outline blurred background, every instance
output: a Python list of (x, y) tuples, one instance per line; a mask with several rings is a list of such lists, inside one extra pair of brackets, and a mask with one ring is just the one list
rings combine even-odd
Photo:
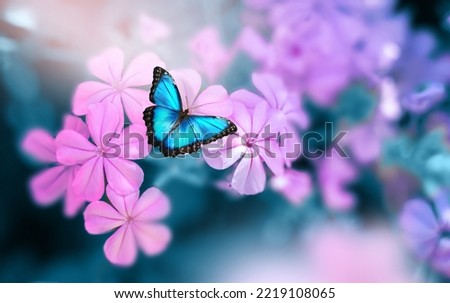
[[(168, 249), (157, 257), (141, 256), (131, 268), (119, 268), (110, 264), (103, 255), (103, 244), (108, 235), (92, 236), (85, 232), (82, 214), (70, 219), (63, 217), (61, 202), (48, 207), (38, 206), (31, 198), (28, 186), (30, 177), (44, 168), (20, 150), (21, 141), (29, 129), (44, 128), (54, 135), (61, 128), (63, 116), (71, 111), (71, 98), (77, 84), (92, 78), (86, 68), (86, 61), (106, 48), (116, 46), (124, 50), (127, 60), (145, 51), (155, 52), (172, 68), (192, 67), (201, 72), (205, 83), (221, 84), (230, 92), (240, 88), (255, 90), (251, 81), (251, 73), (258, 70), (280, 71), (284, 63), (262, 63), (258, 51), (264, 49), (264, 42), (273, 44), (273, 61), (281, 60), (283, 52), (277, 52), (279, 35), (276, 14), (283, 11), (278, 5), (296, 1), (247, 0), (190, 1), (182, 0), (148, 1), (0, 0), (0, 92), (1, 96), (0, 243), (0, 282), (302, 282), (440, 282), (449, 281), (450, 265), (438, 266), (428, 259), (422, 260), (405, 242), (399, 221), (405, 201), (415, 198), (432, 201), (437, 193), (450, 187), (450, 156), (448, 131), (450, 108), (446, 85), (450, 79), (450, 3), (445, 0), (402, 0), (338, 1), (342, 6), (323, 9), (322, 23), (338, 17), (330, 9), (366, 25), (364, 33), (348, 33), (337, 41), (329, 60), (323, 60), (324, 70), (307, 60), (305, 71), (280, 72), (293, 89), (301, 85), (302, 106), (310, 121), (306, 129), (323, 133), (325, 122), (334, 122), (338, 130), (349, 131), (344, 144), (350, 159), (317, 161), (300, 158), (293, 163), (293, 168), (304, 173), (306, 182), (294, 185), (305, 189), (293, 197), (283, 191), (283, 180), (270, 180), (264, 193), (253, 196), (241, 196), (230, 190), (226, 172), (212, 170), (200, 158), (158, 160), (146, 159), (138, 161), (145, 173), (143, 188), (158, 186), (171, 198), (172, 212), (166, 221), (175, 236)], [(352, 39), (352, 51), (341, 60), (341, 46)], [(292, 19), (303, 18), (297, 6), (291, 15)], [(323, 41), (301, 40), (328, 46), (330, 42), (325, 37)], [(356, 2), (367, 6), (347, 11)], [(366, 40), (357, 39), (353, 36), (364, 36)]]

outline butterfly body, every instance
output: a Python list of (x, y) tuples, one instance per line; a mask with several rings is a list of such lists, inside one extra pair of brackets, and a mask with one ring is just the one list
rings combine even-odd
[(203, 144), (208, 144), (223, 137), (236, 132), (237, 128), (231, 121), (225, 118), (213, 116), (209, 116), (191, 115), (189, 108), (183, 108), (180, 94), (175, 82), (170, 74), (161, 67), (155, 67), (153, 74), (153, 81), (149, 99), (156, 105), (145, 108), (144, 115), (144, 120), (147, 127), (148, 143), (160, 148), (163, 155), (167, 157), (170, 156), (174, 157), (180, 154), (192, 153), (198, 151)]

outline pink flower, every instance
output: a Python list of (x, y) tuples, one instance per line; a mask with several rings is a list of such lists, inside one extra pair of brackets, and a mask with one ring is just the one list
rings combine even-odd
[(270, 183), (272, 189), (279, 192), (285, 196), (288, 200), (288, 201), (294, 205), (299, 205), (311, 194), (312, 190), (312, 184), (311, 177), (307, 173), (291, 169), (287, 169), (283, 175), (275, 176), (271, 178)]
[(379, 159), (382, 149), (383, 141), (391, 136), (393, 132), (387, 120), (380, 115), (378, 115), (369, 122), (358, 125), (350, 130), (344, 140), (345, 144), (351, 149), (352, 155), (352, 159), (356, 159), (360, 164), (367, 164)]
[(259, 102), (267, 102), (271, 109), (280, 111), (285, 117), (286, 122), (281, 132), (281, 139), (280, 146), (285, 156), (287, 165), (290, 166), (295, 159), (299, 157), (301, 153), (300, 148), (300, 139), (297, 133), (299, 128), (304, 129), (308, 127), (309, 123), (309, 118), (301, 107), (301, 101), (298, 95), (288, 90), (280, 77), (267, 73), (254, 73), (252, 76), (253, 83), (257, 89), (262, 93), (262, 97), (244, 89), (238, 90), (231, 95), (232, 99), (240, 102), (252, 111)]
[(89, 204), (84, 213), (85, 225), (86, 230), (91, 234), (102, 234), (110, 231), (116, 229), (114, 233), (107, 239), (104, 245), (104, 252), (108, 260), (112, 263), (117, 265), (126, 266), (133, 264), (136, 259), (138, 246), (146, 255), (155, 255), (160, 253), (165, 250), (171, 239), (171, 232), (166, 226), (155, 222), (167, 216), (170, 210), (170, 206), (168, 198), (158, 189), (154, 187), (147, 189), (139, 199), (139, 190), (133, 193), (125, 196), (120, 195), (109, 186), (106, 189), (107, 195), (112, 205), (102, 201), (96, 201)]
[(271, 49), (269, 42), (265, 40), (263, 36), (251, 27), (247, 26), (242, 29), (242, 30), (238, 38), (238, 47), (244, 52), (250, 56), (251, 58), (260, 63), (264, 63), (269, 57)]
[(241, 33), (240, 47), (262, 66), (262, 70), (282, 76), (287, 86), (292, 90), (304, 92), (311, 96), (322, 105), (327, 105), (334, 101), (335, 96), (349, 83), (351, 72), (349, 68), (350, 60), (347, 52), (343, 47), (330, 26), (324, 26), (318, 27), (312, 24), (297, 23), (288, 25), (283, 24), (278, 26), (274, 29), (270, 45), (259, 33), (247, 28)]
[(354, 180), (357, 176), (357, 172), (354, 166), (348, 161), (350, 160), (341, 157), (334, 151), (332, 156), (321, 160), (318, 167), (318, 177), (321, 188), (324, 201), (327, 206), (332, 210), (343, 211), (352, 209), (356, 203), (355, 196), (345, 188), (347, 184)]
[(223, 86), (217, 85), (208, 86), (199, 94), (202, 82), (200, 74), (194, 70), (190, 69), (183, 69), (179, 70), (171, 70), (170, 73), (173, 77), (177, 85), (182, 101), (183, 109), (189, 109), (190, 114), (195, 115), (209, 115), (225, 117), (230, 116), (233, 110), (233, 106), (227, 92)]
[[(108, 183), (114, 190), (120, 194), (125, 195), (135, 192), (140, 186), (143, 180), (143, 171), (137, 164), (124, 158), (124, 150), (134, 150), (134, 148), (126, 145), (134, 145), (136, 142), (126, 142), (119, 137), (119, 134), (123, 134), (123, 122), (120, 112), (114, 104), (108, 103), (101, 103), (91, 106), (88, 114), (86, 118), (89, 131), (94, 144), (89, 141), (79, 133), (73, 130), (64, 130), (59, 133), (56, 139), (56, 155), (59, 162), (68, 165), (82, 165), (76, 174), (73, 183), (76, 193), (83, 195), (86, 200), (93, 201), (99, 200), (103, 195), (105, 187), (105, 174)], [(136, 143), (141, 143), (146, 139), (141, 133), (142, 140)], [(130, 158), (136, 158), (131, 155)]]
[(224, 47), (221, 42), (219, 33), (215, 27), (206, 27), (193, 37), (189, 44), (189, 47), (193, 55), (193, 66), (198, 70), (205, 74), (209, 82), (215, 82), (217, 79), (227, 67), (234, 56), (235, 52), (234, 48), (229, 50)]
[(278, 144), (276, 135), (283, 127), (285, 123), (285, 117), (278, 111), (270, 110), (266, 102), (262, 102), (257, 105), (251, 115), (247, 108), (239, 102), (235, 102), (232, 119), (238, 128), (237, 134), (230, 135), (226, 140), (222, 140), (217, 143), (204, 147), (203, 152), (205, 161), (212, 167), (216, 169), (225, 169), (229, 167), (234, 163), (239, 162), (232, 178), (231, 185), (238, 193), (248, 195), (260, 193), (264, 190), (266, 181), (266, 173), (263, 164), (264, 162), (275, 175), (279, 175), (283, 173), (285, 160)]
[(119, 114), (123, 115), (123, 108), (132, 123), (138, 123), (143, 124), (142, 114), (144, 109), (149, 105), (148, 96), (148, 90), (143, 90), (135, 88), (151, 84), (151, 72), (155, 66), (165, 67), (164, 63), (154, 53), (145, 53), (135, 58), (130, 64), (125, 72), (123, 71), (124, 59), (124, 54), (120, 49), (112, 48), (105, 51), (101, 54), (89, 60), (88, 65), (90, 72), (104, 82), (94, 81), (87, 81), (79, 84), (75, 91), (73, 98), (73, 112), (77, 115), (86, 115), (90, 104), (104, 103), (103, 102), (115, 104), (119, 110)]
[(164, 22), (148, 15), (144, 13), (140, 13), (138, 19), (138, 25), (136, 29), (136, 33), (138, 37), (144, 44), (148, 45), (152, 45), (157, 42), (164, 39), (168, 38), (171, 34), (171, 30), (169, 26)]
[[(30, 182), (30, 188), (33, 199), (41, 206), (46, 206), (51, 205), (65, 195), (64, 206), (64, 213), (67, 217), (71, 217), (75, 216), (85, 201), (81, 195), (75, 193), (72, 183), (73, 179), (79, 168), (78, 165), (65, 166), (57, 162), (56, 153), (56, 145), (55, 140), (47, 131), (40, 129), (34, 129), (27, 134), (22, 143), (22, 149), (27, 153), (42, 163), (55, 165), (39, 173), (32, 178)], [(68, 115), (64, 119), (64, 129), (69, 130), (76, 130), (83, 138), (89, 138), (89, 133), (85, 124), (80, 118)]]

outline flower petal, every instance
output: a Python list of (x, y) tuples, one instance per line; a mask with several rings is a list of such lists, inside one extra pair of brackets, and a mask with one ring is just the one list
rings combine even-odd
[(286, 166), (291, 167), (293, 162), (297, 159), (302, 155), (302, 145), (297, 131), (292, 126), (287, 123), (287, 127), (282, 131), (280, 132), (279, 137), (278, 144), (280, 147), (282, 153), (282, 157), (286, 158)]
[(56, 156), (59, 162), (65, 165), (83, 164), (90, 159), (96, 156), (97, 152), (97, 148), (92, 144), (84, 137), (80, 134), (72, 130), (63, 130), (56, 136), (56, 144), (57, 148), (56, 152)]
[(242, 136), (251, 133), (252, 130), (251, 125), (252, 121), (250, 116), (249, 111), (244, 105), (238, 102), (234, 102), (233, 107), (233, 114), (231, 118), (231, 120), (235, 123), (238, 128), (238, 133)]
[(330, 183), (322, 188), (322, 195), (325, 203), (328, 208), (335, 211), (347, 211), (355, 207), (356, 201), (355, 196), (350, 192), (346, 191), (345, 185), (337, 183)]
[(400, 224), (406, 235), (406, 239), (410, 245), (421, 259), (428, 259), (432, 254), (438, 241), (440, 231), (438, 221), (431, 208), (426, 202), (420, 199), (413, 199), (406, 203), (400, 217)]
[(139, 191), (137, 190), (134, 192), (128, 195), (121, 195), (114, 191), (110, 185), (109, 184), (106, 188), (106, 192), (109, 199), (112, 204), (121, 215), (126, 218), (132, 216), (135, 206), (139, 198)]
[(167, 216), (170, 211), (170, 205), (168, 197), (156, 187), (153, 187), (148, 189), (142, 194), (137, 203), (133, 211), (133, 216), (136, 220), (141, 221), (148, 221), (161, 219)]
[(145, 108), (153, 104), (149, 100), (149, 95), (148, 91), (146, 91), (139, 89), (128, 88), (123, 91), (121, 95), (123, 106), (128, 117), (131, 122), (137, 124), (144, 124), (143, 115)]
[(285, 158), (278, 144), (275, 139), (266, 140), (262, 141), (256, 143), (259, 148), (258, 154), (264, 161), (272, 172), (276, 175), (283, 175), (284, 171)]
[(120, 214), (110, 205), (102, 201), (96, 201), (89, 203), (84, 212), (84, 216), (85, 226), (86, 231), (91, 234), (102, 234), (114, 229), (122, 225), (126, 222), (126, 218), (125, 218)]
[(153, 45), (158, 42), (170, 36), (172, 31), (168, 24), (160, 20), (150, 16), (145, 13), (140, 13), (138, 19), (138, 26), (136, 32), (142, 43), (148, 46)]
[[(156, 66), (161, 66), (159, 67), (165, 68), (165, 64), (156, 54), (152, 53), (145, 53), (138, 56), (132, 60), (123, 76), (123, 82), (127, 87), (134, 86), (139, 86), (150, 85), (152, 81), (149, 71), (153, 71)], [(148, 92), (147, 97), (148, 99)]]
[(206, 75), (209, 83), (215, 82), (217, 79), (229, 65), (229, 63), (234, 56), (236, 48), (234, 47), (229, 50), (224, 47), (220, 40), (220, 35), (216, 27), (208, 26), (197, 33), (189, 42), (189, 46), (192, 56), (192, 65), (200, 72)]
[(106, 176), (109, 184), (118, 194), (123, 195), (127, 195), (132, 193), (138, 190), (143, 181), (144, 175), (142, 170), (139, 165), (131, 161), (120, 158), (105, 158), (105, 164), (104, 162)]
[(64, 123), (63, 129), (72, 130), (80, 134), (87, 139), (89, 138), (89, 130), (87, 126), (83, 121), (81, 118), (71, 115), (65, 115), (64, 118)]
[(312, 191), (312, 181), (310, 176), (305, 172), (298, 171), (289, 169), (283, 175), (277, 176), (272, 177), (270, 181), (271, 187), (275, 190), (282, 193), (293, 205), (298, 205), (304, 201), (306, 197), (310, 195)]
[(266, 73), (254, 73), (252, 76), (253, 83), (258, 90), (262, 93), (264, 97), (273, 109), (281, 109), (282, 106), (288, 95), (285, 87), (281, 79), (273, 75)]
[(261, 159), (257, 156), (253, 156), (253, 158), (243, 158), (240, 162), (235, 171), (232, 180), (231, 185), (235, 190), (241, 194), (250, 195), (256, 194), (261, 192), (265, 189), (266, 175)]
[(447, 231), (450, 231), (450, 203), (448, 194), (446, 191), (442, 191), (434, 197), (434, 205), (439, 216), (438, 217), (441, 224), (441, 228)]
[(265, 62), (269, 56), (269, 52), (270, 46), (268, 42), (264, 40), (264, 39), (257, 31), (250, 27), (245, 27), (242, 31), (238, 39), (238, 44), (240, 48), (250, 56), (250, 57), (258, 62)]
[(171, 239), (171, 234), (170, 229), (163, 225), (159, 224), (148, 224), (140, 222), (133, 222), (132, 228), (138, 244), (145, 254), (150, 255), (155, 255), (160, 253), (165, 250)]
[(118, 157), (126, 159), (131, 159), (133, 160), (145, 158), (149, 154), (152, 146), (148, 144), (147, 133), (147, 127), (143, 125), (132, 124), (128, 127), (124, 129), (118, 138), (113, 138), (109, 143), (110, 149), (107, 149), (108, 157)]
[(88, 67), (91, 73), (100, 79), (110, 84), (115, 84), (121, 81), (122, 77), (123, 68), (124, 62), (124, 56), (123, 51), (117, 48), (111, 48), (106, 50), (97, 56), (91, 58), (88, 62)]
[(203, 157), (207, 164), (213, 168), (220, 170), (228, 168), (246, 154), (248, 148), (242, 144), (242, 138), (239, 136), (234, 134), (229, 136), (224, 140), (219, 140), (203, 147), (202, 150)]
[(104, 245), (104, 252), (108, 260), (112, 263), (118, 265), (124, 266), (128, 266), (132, 265), (135, 261), (137, 257), (137, 248), (136, 241), (133, 234), (132, 229), (129, 224), (125, 224), (120, 227), (114, 234), (107, 239)]
[(252, 118), (252, 133), (257, 134), (264, 133), (264, 137), (266, 138), (273, 135), (274, 136), (284, 128), (286, 124), (286, 120), (285, 116), (281, 111), (277, 110), (273, 110), (268, 107), (267, 103), (260, 103), (255, 107)]
[(73, 181), (77, 172), (78, 172), (79, 166), (73, 166), (68, 168), (67, 188), (66, 195), (64, 203), (64, 213), (66, 217), (74, 217), (85, 203), (85, 200), (82, 195), (76, 193), (73, 186)]
[(243, 104), (248, 109), (252, 111), (253, 111), (257, 104), (261, 103), (266, 102), (264, 99), (256, 94), (245, 89), (239, 89), (231, 94), (230, 97), (234, 102), (239, 102)]
[(182, 101), (183, 109), (187, 109), (191, 107), (192, 103), (195, 99), (200, 89), (201, 85), (201, 77), (199, 73), (194, 70), (190, 69), (181, 69), (179, 70), (171, 70), (170, 72), (174, 79), (178, 88)]
[(104, 158), (100, 157), (94, 157), (89, 160), (84, 164), (80, 168), (76, 174), (72, 184), (75, 192), (76, 193), (83, 196), (87, 201), (96, 201), (100, 199), (103, 195), (105, 187), (103, 165)]
[(33, 129), (27, 133), (25, 137), (22, 142), (21, 146), (24, 151), (38, 160), (45, 163), (49, 163), (56, 162), (56, 146), (54, 138), (46, 131), (42, 129)]
[(74, 114), (79, 116), (88, 114), (89, 105), (96, 104), (104, 101), (107, 102), (111, 102), (114, 97), (116, 93), (114, 89), (111, 85), (96, 81), (88, 81), (80, 83), (76, 88), (72, 100), (72, 110)]
[(33, 177), (30, 182), (30, 187), (33, 198), (37, 203), (44, 206), (49, 205), (55, 202), (60, 198), (61, 198), (65, 191), (67, 186), (67, 178), (68, 176), (66, 168), (63, 166), (58, 166), (47, 169)]
[(233, 110), (233, 105), (229, 97), (227, 92), (223, 86), (219, 85), (214, 85), (206, 88), (191, 104), (189, 109), (192, 114), (199, 115), (209, 115), (216, 116), (227, 117), (231, 115)]
[(91, 136), (95, 143), (98, 147), (102, 148), (115, 136), (119, 136), (122, 130), (123, 126), (123, 118), (118, 108), (122, 107), (112, 103), (100, 103), (98, 104), (90, 106), (88, 115), (86, 117), (87, 123)]
[(286, 126), (286, 117), (280, 110), (276, 110), (270, 109), (266, 103), (259, 103), (255, 108), (252, 118), (252, 133), (256, 134), (260, 134), (259, 138), (271, 138), (276, 137), (278, 133), (282, 131)]

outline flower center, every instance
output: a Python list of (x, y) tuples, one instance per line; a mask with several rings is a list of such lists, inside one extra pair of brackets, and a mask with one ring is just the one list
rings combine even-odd
[(113, 86), (113, 87), (116, 91), (117, 92), (123, 92), (124, 88), (123, 82), (122, 84), (119, 80), (119, 82), (114, 82), (112, 86)]
[(96, 154), (100, 157), (105, 157), (106, 151), (100, 148), (98, 148), (96, 153), (98, 153)]
[(253, 146), (256, 140), (256, 138), (252, 137), (248, 138), (246, 138), (246, 146), (250, 148)]
[(300, 57), (302, 54), (302, 49), (297, 45), (292, 45), (290, 48), (290, 55), (293, 57)]

